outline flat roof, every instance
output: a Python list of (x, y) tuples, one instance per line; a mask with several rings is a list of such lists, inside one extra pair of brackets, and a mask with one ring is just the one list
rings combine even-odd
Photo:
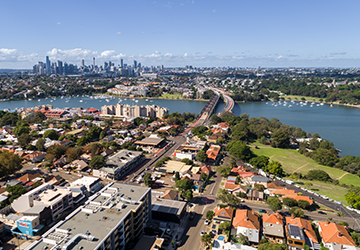
[(150, 250), (154, 249), (155, 246), (159, 246), (161, 247), (164, 241), (164, 239), (162, 238), (158, 238), (155, 236), (149, 236), (145, 235), (140, 238), (139, 242), (138, 242), (133, 250)]
[[(60, 249), (67, 243), (59, 241), (67, 236), (70, 241), (78, 234), (86, 234), (95, 237), (95, 240), (87, 240), (80, 237), (70, 246), (66, 249), (80, 249), (80, 245), (84, 249), (95, 249), (114, 228), (129, 214), (131, 210), (137, 210), (141, 204), (141, 200), (146, 193), (151, 189), (149, 188), (118, 183), (110, 183), (96, 194), (89, 198), (85, 205), (81, 206), (68, 216), (64, 221), (60, 221), (57, 225), (45, 233), (42, 238), (33, 244), (33, 246), (27, 249), (42, 250), (46, 246), (50, 249), (55, 245), (47, 242), (51, 240), (58, 242)], [(123, 198), (110, 208), (107, 206), (107, 202), (115, 197), (119, 197)], [(131, 203), (127, 201), (135, 201)]]
[(140, 145), (147, 145), (156, 146), (160, 144), (160, 143), (166, 139), (162, 138), (146, 137), (148, 138), (145, 138), (140, 141), (136, 141), (135, 144)]
[(186, 163), (180, 161), (168, 160), (162, 167), (158, 168), (164, 170), (167, 172), (185, 172), (189, 170), (192, 166), (190, 165), (186, 165)]
[(186, 205), (186, 202), (173, 200), (157, 198), (158, 197), (152, 197), (152, 211), (160, 212), (165, 213), (177, 215), (180, 215)]

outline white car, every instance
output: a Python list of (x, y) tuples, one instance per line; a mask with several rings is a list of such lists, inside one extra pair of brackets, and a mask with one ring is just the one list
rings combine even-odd
[(206, 225), (210, 224), (209, 223), (209, 220), (207, 218), (204, 223)]
[(82, 174), (78, 174), (79, 177), (83, 177), (83, 175)]
[[(39, 168), (38, 167), (34, 167), (33, 170), (39, 170)], [(1, 247), (0, 249), (1, 250)]]
[(200, 236), (203, 236), (205, 233), (204, 229), (202, 232), (201, 230)]
[(70, 172), (68, 171), (66, 171), (65, 174), (70, 174)]

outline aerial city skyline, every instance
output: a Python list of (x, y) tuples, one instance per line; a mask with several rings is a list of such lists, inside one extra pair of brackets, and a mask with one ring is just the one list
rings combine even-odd
[[(39, 0), (19, 5), (13, 2), (4, 2), (1, 6), (3, 13), (0, 17), (2, 36), (0, 47), (0, 68), (31, 69), (34, 64), (47, 56), (53, 61), (61, 61), (77, 65), (81, 59), (90, 62), (94, 56), (99, 64), (108, 61), (117, 62), (122, 58), (126, 61), (140, 60), (144, 65), (165, 65), (169, 67), (182, 67), (187, 64), (197, 67), (354, 67), (360, 66), (360, 52), (357, 42), (359, 38), (356, 16), (360, 5), (359, 1), (345, 1), (340, 4), (336, 1), (305, 1), (299, 2), (279, 1), (275, 4), (268, 1), (229, 1), (225, 4), (218, 1), (134, 1), (123, 2), (111, 1), (106, 4), (96, 5), (80, 1), (75, 3), (67, 1), (60, 5), (55, 2), (48, 2)], [(42, 21), (33, 17), (41, 17)]]

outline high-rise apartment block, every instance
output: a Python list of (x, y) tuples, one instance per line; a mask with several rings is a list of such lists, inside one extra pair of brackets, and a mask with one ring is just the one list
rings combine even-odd
[(118, 103), (117, 105), (106, 105), (101, 108), (102, 115), (108, 115), (127, 118), (142, 117), (150, 117), (150, 116), (158, 118), (162, 118), (164, 114), (168, 114), (168, 109), (166, 108), (160, 107), (155, 105), (139, 106), (138, 105), (132, 106), (128, 104), (122, 104)]

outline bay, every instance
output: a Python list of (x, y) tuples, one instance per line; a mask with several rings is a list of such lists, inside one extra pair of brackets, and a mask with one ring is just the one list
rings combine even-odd
[[(247, 113), (251, 117), (264, 117), (268, 119), (275, 118), (279, 119), (284, 124), (301, 128), (305, 131), (313, 134), (318, 133), (322, 138), (332, 142), (336, 148), (341, 150), (339, 156), (349, 155), (360, 156), (359, 148), (360, 134), (360, 109), (352, 107), (337, 105), (330, 106), (328, 103), (318, 107), (316, 103), (311, 107), (309, 102), (307, 105), (301, 106), (299, 102), (291, 103), (287, 101), (287, 106), (280, 105), (276, 106), (272, 106), (272, 102), (264, 103), (266, 102), (256, 102), (254, 103), (236, 103), (233, 110), (234, 114), (239, 116), (242, 114)], [(220, 111), (223, 104), (217, 106), (216, 112)], [(290, 103), (293, 107), (291, 108), (287, 107)]]
[[(301, 107), (299, 102), (291, 103), (293, 107), (291, 108), (282, 105), (272, 106), (272, 102), (257, 102), (255, 103), (236, 103), (233, 110), (235, 115), (240, 115), (246, 113), (251, 117), (265, 117), (270, 120), (272, 118), (277, 118), (284, 124), (302, 128), (304, 131), (312, 133), (319, 133), (321, 137), (334, 143), (335, 147), (341, 150), (340, 155), (349, 155), (360, 156), (358, 148), (358, 143), (360, 140), (360, 109), (357, 108), (335, 105), (331, 108), (327, 103), (322, 106), (313, 105), (311, 108), (310, 103)], [(104, 105), (115, 104), (119, 102), (119, 98), (107, 98), (109, 102), (104, 99), (93, 99), (89, 97), (83, 97), (79, 96), (70, 98), (66, 97), (53, 99), (54, 98), (43, 99), (39, 99), (16, 101), (0, 102), (0, 110), (9, 109), (13, 111), (17, 108), (28, 108), (46, 104), (51, 105), (55, 108), (64, 108), (68, 107), (75, 108), (79, 107), (86, 108), (92, 107), (99, 109)], [(206, 102), (179, 100), (149, 99), (137, 99), (137, 103), (130, 98), (121, 98), (121, 103), (133, 105), (155, 105), (168, 108), (170, 113), (175, 112), (183, 113), (184, 112), (199, 113), (206, 104)], [(217, 113), (226, 105), (223, 103), (219, 103), (214, 111)]]

